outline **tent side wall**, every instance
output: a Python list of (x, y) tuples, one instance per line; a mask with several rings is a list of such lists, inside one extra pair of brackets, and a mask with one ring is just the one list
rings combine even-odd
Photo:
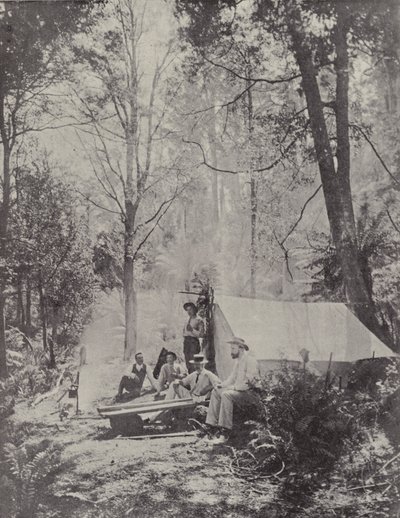
[(230, 354), (230, 346), (226, 342), (234, 336), (233, 332), (227, 320), (221, 310), (218, 304), (214, 304), (213, 312), (214, 312), (213, 325), (215, 356), (216, 369), (219, 377), (224, 380), (230, 375), (233, 365), (233, 361)]

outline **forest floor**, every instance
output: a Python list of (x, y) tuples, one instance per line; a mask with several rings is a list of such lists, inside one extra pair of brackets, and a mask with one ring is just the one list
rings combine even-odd
[[(385, 516), (371, 513), (367, 500), (333, 487), (306, 497), (300, 494), (290, 496), (279, 484), (266, 483), (261, 490), (233, 476), (229, 469), (230, 456), (226, 446), (213, 446), (195, 436), (136, 440), (112, 437), (108, 421), (96, 419), (96, 405), (110, 401), (115, 392), (122, 366), (120, 362), (110, 358), (103, 362), (85, 366), (81, 373), (82, 415), (60, 422), (55, 399), (47, 399), (34, 408), (22, 404), (17, 406), (13, 421), (29, 430), (30, 441), (50, 439), (62, 445), (62, 466), (52, 483), (40, 497), (40, 518), (101, 518), (112, 517), (143, 518), (163, 517), (225, 518), (338, 517)], [(95, 372), (96, 377), (95, 390), (90, 379)], [(86, 395), (82, 390), (88, 384)]]
[[(261, 489), (234, 476), (229, 469), (231, 457), (228, 446), (213, 446), (196, 436), (158, 438), (139, 440), (113, 437), (107, 420), (99, 419), (96, 408), (99, 404), (109, 404), (115, 394), (121, 374), (126, 367), (107, 346), (89, 350), (88, 363), (81, 369), (79, 394), (81, 414), (76, 418), (73, 406), (76, 400), (62, 400), (71, 403), (70, 418), (60, 421), (56, 396), (46, 399), (33, 408), (25, 402), (17, 405), (12, 419), (16, 426), (24, 428), (32, 443), (48, 438), (62, 446), (62, 465), (52, 482), (40, 496), (39, 518), (165, 518), (189, 516), (195, 518), (233, 518), (338, 517), (389, 516), (389, 508), (378, 514), (374, 512), (367, 495), (350, 493), (340, 486), (329, 486), (310, 495), (286, 491), (284, 483), (267, 481)], [(85, 343), (102, 343), (98, 335)]]

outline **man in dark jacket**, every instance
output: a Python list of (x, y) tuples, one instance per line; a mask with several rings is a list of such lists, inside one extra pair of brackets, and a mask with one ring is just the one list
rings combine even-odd
[[(122, 377), (116, 398), (117, 402), (123, 399), (133, 399), (140, 396), (143, 384), (146, 376), (157, 393), (159, 393), (159, 389), (150, 369), (144, 362), (144, 358), (143, 353), (139, 352), (135, 354), (135, 362), (132, 367), (130, 367), (128, 372)], [(126, 390), (128, 394), (124, 396), (124, 390)]]

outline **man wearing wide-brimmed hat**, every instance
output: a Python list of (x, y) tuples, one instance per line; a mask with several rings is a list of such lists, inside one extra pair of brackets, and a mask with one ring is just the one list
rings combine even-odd
[(183, 306), (183, 308), (187, 313), (189, 317), (188, 321), (185, 325), (183, 331), (184, 343), (183, 350), (188, 371), (190, 373), (194, 371), (194, 367), (191, 361), (194, 355), (200, 353), (201, 348), (200, 345), (200, 338), (204, 337), (204, 323), (197, 315), (197, 308), (195, 304), (191, 302), (186, 302)]
[(219, 428), (220, 435), (213, 442), (225, 442), (228, 437), (233, 425), (233, 409), (235, 405), (245, 408), (254, 402), (255, 397), (250, 391), (251, 386), (258, 383), (260, 376), (257, 361), (254, 357), (248, 354), (249, 348), (243, 339), (234, 337), (227, 342), (231, 345), (231, 357), (236, 361), (231, 375), (214, 389), (211, 395), (210, 405), (207, 414), (206, 423), (210, 426)]
[(187, 398), (191, 397), (196, 401), (204, 401), (214, 387), (215, 389), (222, 381), (213, 373), (204, 368), (207, 361), (203, 354), (194, 354), (193, 358), (190, 362), (196, 370), (181, 380), (174, 381), (174, 385), (175, 391), (178, 398)]

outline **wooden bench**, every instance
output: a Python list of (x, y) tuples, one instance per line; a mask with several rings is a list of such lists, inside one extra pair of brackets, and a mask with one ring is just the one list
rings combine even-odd
[(101, 417), (110, 419), (110, 425), (113, 431), (119, 435), (138, 435), (143, 433), (144, 423), (142, 416), (147, 416), (147, 419), (151, 422), (162, 419), (167, 413), (176, 413), (184, 409), (194, 409), (198, 403), (189, 398), (187, 399), (181, 399), (158, 401), (154, 401), (138, 403), (128, 403), (98, 407), (97, 410)]

